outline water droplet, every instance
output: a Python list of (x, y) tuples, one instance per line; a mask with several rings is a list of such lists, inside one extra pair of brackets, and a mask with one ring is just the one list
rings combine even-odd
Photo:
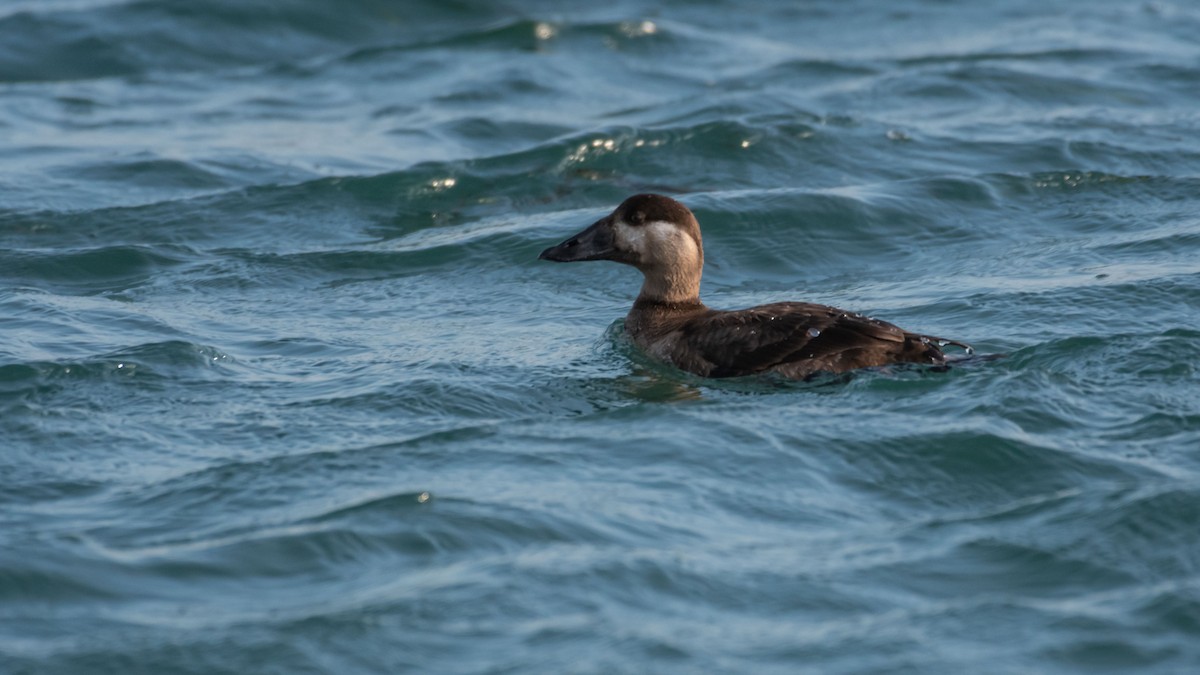
[(625, 22), (620, 25), (620, 30), (628, 37), (633, 38), (655, 34), (658, 30), (657, 26), (653, 21), (645, 20), (640, 22)]
[(427, 491), (425, 491), (420, 493), (417, 497), (418, 503), (425, 503), (429, 501), (431, 497), (430, 493)]
[(818, 337), (821, 333), (820, 329), (814, 328), (809, 328), (806, 333), (812, 338)]

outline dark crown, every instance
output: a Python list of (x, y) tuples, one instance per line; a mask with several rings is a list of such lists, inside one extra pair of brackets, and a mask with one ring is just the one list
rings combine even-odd
[(639, 194), (628, 198), (617, 209), (623, 221), (634, 226), (640, 226), (650, 222), (663, 221), (678, 224), (687, 223), (692, 217), (691, 212), (682, 204), (675, 200), (665, 196), (656, 194)]

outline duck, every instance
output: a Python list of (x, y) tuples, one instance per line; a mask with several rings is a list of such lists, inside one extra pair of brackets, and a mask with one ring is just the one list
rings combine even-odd
[(965, 343), (907, 331), (893, 324), (836, 307), (804, 302), (777, 302), (736, 310), (711, 309), (701, 301), (699, 290), (705, 260), (699, 223), (690, 209), (671, 197), (650, 193), (631, 196), (612, 211), (577, 234), (540, 252), (539, 259), (556, 262), (612, 261), (634, 267), (643, 274), (643, 284), (624, 322), (624, 329), (635, 346), (654, 359), (707, 379), (773, 374), (795, 380), (808, 380), (817, 376), (901, 364), (947, 365), (947, 357), (942, 348), (950, 344), (972, 354), (972, 348)]

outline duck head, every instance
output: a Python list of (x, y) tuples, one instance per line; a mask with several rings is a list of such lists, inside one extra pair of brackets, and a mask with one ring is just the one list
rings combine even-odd
[(562, 262), (609, 260), (633, 266), (642, 271), (646, 280), (639, 298), (658, 301), (677, 302), (698, 299), (699, 281), (703, 266), (703, 251), (699, 225), (691, 211), (676, 200), (658, 194), (639, 194), (627, 199), (611, 213), (570, 238), (541, 252), (538, 259)]

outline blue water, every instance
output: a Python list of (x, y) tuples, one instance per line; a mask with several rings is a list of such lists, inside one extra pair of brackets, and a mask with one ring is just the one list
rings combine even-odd
[[(0, 673), (1097, 673), (1194, 673), (1200, 666), (1200, 8), (1194, 2), (617, 2), (12, 0), (0, 3)], [(801, 383), (702, 380), (651, 362), (621, 339), (620, 322), (639, 286), (636, 271), (609, 263), (539, 264), (536, 255), (642, 190), (669, 193), (694, 208), (705, 231), (705, 301), (723, 309), (786, 299), (829, 303), (1006, 356), (941, 370), (895, 369)]]

